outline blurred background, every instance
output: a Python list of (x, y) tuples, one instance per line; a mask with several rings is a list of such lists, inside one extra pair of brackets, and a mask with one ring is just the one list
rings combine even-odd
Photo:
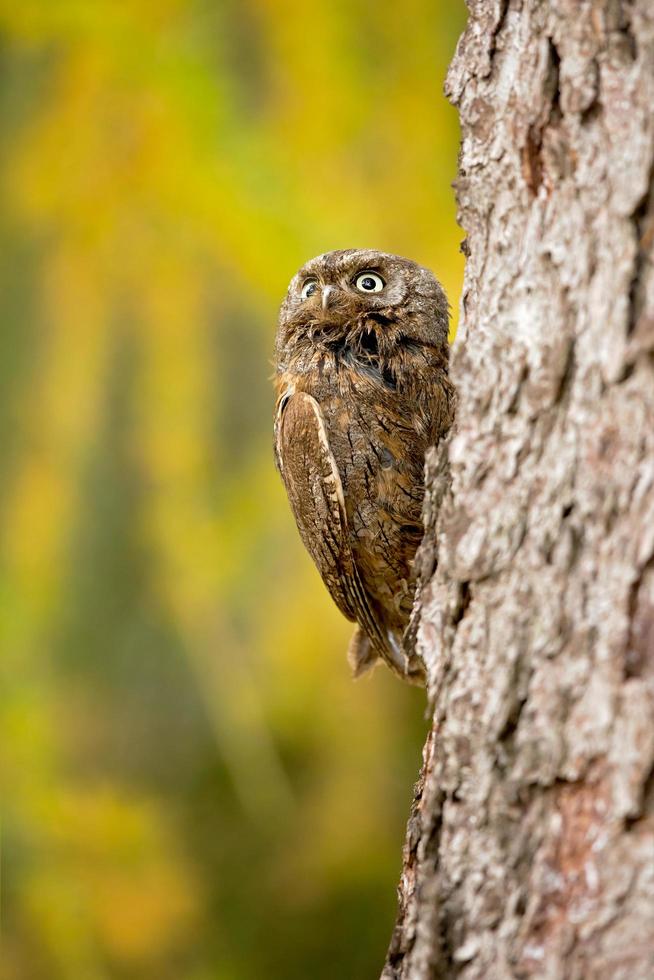
[(451, 185), (456, 167), (457, 116), (441, 95), (443, 78), (464, 20), (463, 0), (335, 0), (322, 6), (279, 0), (0, 0), (0, 523), (0, 615), (3, 784), (3, 976), (10, 980), (244, 980), (378, 976), (392, 928), (404, 830), (426, 728), (423, 693), (400, 684), (382, 669), (353, 684), (344, 658), (351, 627), (339, 617), (300, 543), (272, 458), (270, 365), (277, 310), (290, 276), (308, 257), (335, 247), (372, 246), (408, 255), (436, 270), (456, 310), (462, 266)]

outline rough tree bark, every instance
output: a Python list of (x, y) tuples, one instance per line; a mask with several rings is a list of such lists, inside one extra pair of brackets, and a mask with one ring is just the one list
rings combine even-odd
[(649, 0), (469, 0), (470, 18), (449, 73), (447, 93), (461, 111), (462, 139), (457, 193), (468, 258), (453, 372), (459, 391), (458, 425), (449, 446), (429, 458), (418, 643), (428, 669), (433, 722), (405, 845), (399, 916), (383, 976), (387, 978), (650, 978), (654, 976), (654, 303), (654, 2)]

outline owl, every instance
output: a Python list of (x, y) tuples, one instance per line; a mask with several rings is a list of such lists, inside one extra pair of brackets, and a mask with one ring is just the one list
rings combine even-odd
[(414, 557), (423, 535), (424, 460), (426, 450), (445, 437), (454, 416), (454, 391), (448, 377), (448, 304), (443, 289), (430, 271), (407, 259), (369, 249), (331, 251), (308, 261), (292, 279), (280, 311), (275, 351), (276, 404), (274, 430), (275, 455), (300, 535), (337, 607), (356, 626), (347, 655), (356, 677), (381, 658), (398, 676), (415, 683), (424, 683), (423, 663), (403, 642), (411, 613), (415, 589)]

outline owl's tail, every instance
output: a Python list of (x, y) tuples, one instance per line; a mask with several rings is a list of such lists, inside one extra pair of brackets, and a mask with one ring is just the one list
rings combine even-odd
[[(358, 678), (373, 668), (379, 660), (379, 655), (369, 637), (361, 627), (357, 625), (348, 647), (347, 657), (354, 679)], [(409, 659), (403, 653), (395, 636), (389, 632), (388, 636), (391, 655), (385, 654), (383, 658), (394, 673), (411, 683), (423, 686), (425, 682), (424, 669), (421, 662), (415, 657)]]
[(373, 668), (378, 660), (378, 654), (374, 649), (368, 636), (360, 626), (356, 626), (348, 647), (347, 657), (354, 679), (358, 678)]

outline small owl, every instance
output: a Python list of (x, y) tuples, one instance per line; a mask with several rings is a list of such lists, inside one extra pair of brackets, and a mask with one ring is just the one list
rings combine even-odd
[(357, 625), (347, 656), (356, 676), (382, 658), (397, 675), (416, 683), (424, 682), (424, 669), (416, 654), (404, 651), (403, 638), (411, 613), (415, 589), (414, 558), (423, 533), (424, 460), (426, 450), (443, 438), (452, 423), (455, 395), (448, 377), (448, 304), (443, 290), (431, 272), (409, 260), (371, 249), (333, 251), (310, 260), (293, 278), (281, 308), (276, 344), (275, 456), (302, 539), (340, 611)]

